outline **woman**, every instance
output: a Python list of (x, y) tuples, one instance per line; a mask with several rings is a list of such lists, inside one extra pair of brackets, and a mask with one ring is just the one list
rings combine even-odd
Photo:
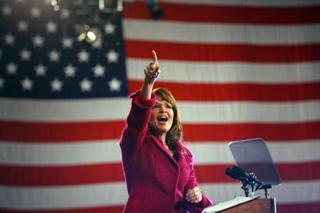
[(175, 99), (167, 89), (160, 88), (153, 90), (154, 84), (160, 73), (160, 68), (155, 51), (152, 51), (153, 57), (153, 62), (148, 65), (145, 70), (145, 79), (141, 90), (131, 95), (132, 101), (132, 105), (120, 143), (122, 154), (123, 165), (129, 196), (124, 212), (168, 213), (175, 212), (200, 212), (206, 207), (212, 205), (209, 199), (202, 193), (197, 184), (194, 172), (192, 153), (185, 146), (181, 145), (182, 133), (182, 127), (180, 121)]

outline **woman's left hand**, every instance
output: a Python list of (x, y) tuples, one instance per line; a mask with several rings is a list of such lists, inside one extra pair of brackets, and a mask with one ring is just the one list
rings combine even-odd
[(192, 189), (189, 189), (186, 194), (185, 197), (186, 195), (185, 199), (189, 202), (192, 203), (198, 203), (202, 201), (202, 193), (199, 187), (197, 186)]

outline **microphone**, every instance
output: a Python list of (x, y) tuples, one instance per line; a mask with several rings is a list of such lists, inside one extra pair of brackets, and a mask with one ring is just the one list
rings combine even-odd
[(249, 186), (251, 186), (251, 191), (252, 193), (260, 189), (264, 189), (267, 197), (267, 188), (271, 188), (271, 185), (269, 184), (264, 185), (262, 184), (264, 183), (259, 180), (258, 179), (254, 173), (249, 173), (236, 166), (231, 167), (233, 168), (228, 168), (225, 170), (225, 174), (230, 177), (236, 179), (240, 180), (242, 184), (242, 187), (241, 187), (245, 192), (246, 197), (248, 197), (250, 193), (249, 194), (250, 190)]
[(240, 168), (236, 166), (233, 166), (231, 169), (229, 168), (226, 169), (225, 174), (230, 177), (236, 179), (237, 179), (244, 182), (254, 182), (260, 185), (263, 183), (259, 180), (257, 178), (253, 173), (248, 173), (243, 170)]
[(226, 175), (234, 179), (239, 179), (239, 178), (234, 172), (231, 168), (227, 168), (225, 172)]

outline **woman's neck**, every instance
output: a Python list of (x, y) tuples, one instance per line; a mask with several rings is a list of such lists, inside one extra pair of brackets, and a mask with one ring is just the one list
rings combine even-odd
[(166, 142), (166, 133), (162, 134), (161, 133), (158, 137), (162, 143), (165, 148), (169, 151), (170, 151), (170, 152), (173, 157), (173, 153), (170, 149)]
[(167, 145), (166, 142), (166, 133), (162, 133), (164, 134), (159, 134), (158, 137), (162, 143), (166, 146)]

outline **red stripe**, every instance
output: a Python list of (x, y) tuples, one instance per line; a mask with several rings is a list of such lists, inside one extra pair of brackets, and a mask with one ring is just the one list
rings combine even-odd
[(112, 163), (108, 164), (103, 164), (80, 165), (74, 166), (22, 166), (4, 165), (0, 165), (0, 184), (4, 185), (35, 186), (73, 185), (82, 184), (98, 183), (111, 182), (119, 182), (124, 181), (123, 173), (121, 164), (117, 163)]
[(316, 161), (314, 162), (284, 163), (279, 164), (278, 162), (276, 165), (282, 179), (286, 181), (305, 180), (311, 180), (320, 179), (320, 161)]
[[(121, 213), (123, 209), (124, 206), (107, 206), (105, 207), (97, 207), (73, 209), (64, 209), (42, 210), (16, 210), (6, 209), (0, 208), (0, 212), (3, 213), (99, 213), (104, 212)], [(287, 204), (277, 203), (277, 212), (282, 213), (288, 213), (286, 212), (295, 213), (317, 213), (320, 208), (320, 202), (316, 202), (312, 203), (301, 203)]]
[[(312, 122), (288, 123), (243, 123), (221, 124), (189, 124), (185, 123), (183, 126), (184, 130), (184, 139), (191, 142), (194, 141), (225, 141), (238, 140), (246, 138), (252, 138), (261, 137), (268, 141), (312, 140), (320, 138), (320, 121), (316, 121)], [(4, 122), (0, 122), (0, 141), (31, 142), (39, 143), (52, 142), (78, 142), (90, 140), (120, 139), (122, 131), (124, 127), (124, 122), (120, 121), (110, 122), (98, 122), (76, 123), (35, 123), (2, 121)]]
[[(320, 160), (315, 162), (295, 163), (277, 163), (276, 166), (281, 177), (282, 181), (299, 181), (316, 180), (320, 180)], [(230, 178), (225, 175), (225, 170), (233, 165), (225, 164), (220, 164), (218, 165), (197, 165), (195, 168), (197, 180), (201, 183), (215, 183), (240, 182)]]
[[(319, 213), (320, 205), (320, 201), (316, 202), (302, 203), (281, 204), (282, 203), (277, 204), (277, 212), (282, 213)], [(295, 193), (294, 191), (293, 193)]]
[[(174, 95), (177, 100), (192, 101), (259, 101), (276, 102), (297, 101), (316, 100), (320, 100), (320, 82), (287, 84), (264, 84), (242, 83), (227, 83), (223, 84), (205, 83), (192, 83), (170, 82), (161, 82), (161, 80), (156, 83), (156, 87), (164, 87), (169, 89)], [(142, 81), (138, 80), (131, 80), (128, 82), (130, 93), (141, 88)]]
[(150, 51), (155, 48), (159, 57), (163, 60), (199, 61), (235, 62), (275, 63), (304, 62), (312, 61), (316, 61), (320, 60), (320, 44), (317, 43), (313, 44), (301, 44), (279, 45), (269, 45), (235, 44), (225, 44), (217, 43), (213, 44), (191, 43), (173, 42), (165, 41), (167, 42), (153, 41), (143, 41), (130, 39), (126, 39), (125, 41), (127, 57), (132, 58), (139, 58), (150, 59)]
[[(113, 182), (122, 182), (124, 179), (121, 163), (114, 163), (112, 164), (100, 164), (71, 166), (16, 166), (0, 165), (0, 185), (26, 186), (55, 186), (70, 185), (87, 184)], [(320, 161), (315, 162), (295, 163), (282, 163), (276, 165), (283, 181), (295, 181), (318, 180), (320, 179)], [(211, 164), (209, 165), (196, 165), (195, 169), (197, 178), (200, 183), (220, 183), (235, 182), (237, 181), (226, 176), (225, 173), (226, 168), (231, 167), (231, 164)]]
[(106, 139), (111, 139), (120, 138), (122, 130), (125, 125), (125, 121), (118, 121), (76, 122), (56, 123), (34, 122), (16, 122), (4, 121), (0, 123), (0, 140), (22, 141), (35, 142), (49, 142), (56, 141), (54, 142), (77, 141), (93, 140)]
[(117, 213), (121, 213), (124, 207), (123, 205), (118, 205), (120, 206), (107, 206), (99, 207), (79, 208), (74, 208), (62, 209), (42, 210), (28, 210), (20, 209), (22, 210), (14, 209), (8, 209), (0, 208), (0, 212), (3, 213), (99, 213), (108, 212)]
[(276, 124), (264, 123), (250, 123), (228, 124), (193, 124), (183, 125), (184, 131), (184, 139), (191, 142), (194, 141), (225, 141), (225, 142), (245, 139), (248, 138), (255, 138), (259, 137), (263, 138), (268, 141), (282, 141), (299, 140), (320, 139), (320, 121), (315, 122), (287, 123)]
[[(247, 6), (238, 6), (216, 5), (203, 5), (189, 4), (167, 3), (162, 2), (160, 5), (163, 10), (165, 15), (162, 19), (168, 21), (197, 22), (227, 23), (233, 24), (237, 23), (252, 24), (297, 24), (320, 23), (320, 7), (316, 5), (312, 6), (287, 7), (283, 6), (279, 7)], [(124, 10), (124, 18), (145, 19), (151, 19), (145, 3), (139, 2), (134, 2), (136, 3), (127, 4)]]

